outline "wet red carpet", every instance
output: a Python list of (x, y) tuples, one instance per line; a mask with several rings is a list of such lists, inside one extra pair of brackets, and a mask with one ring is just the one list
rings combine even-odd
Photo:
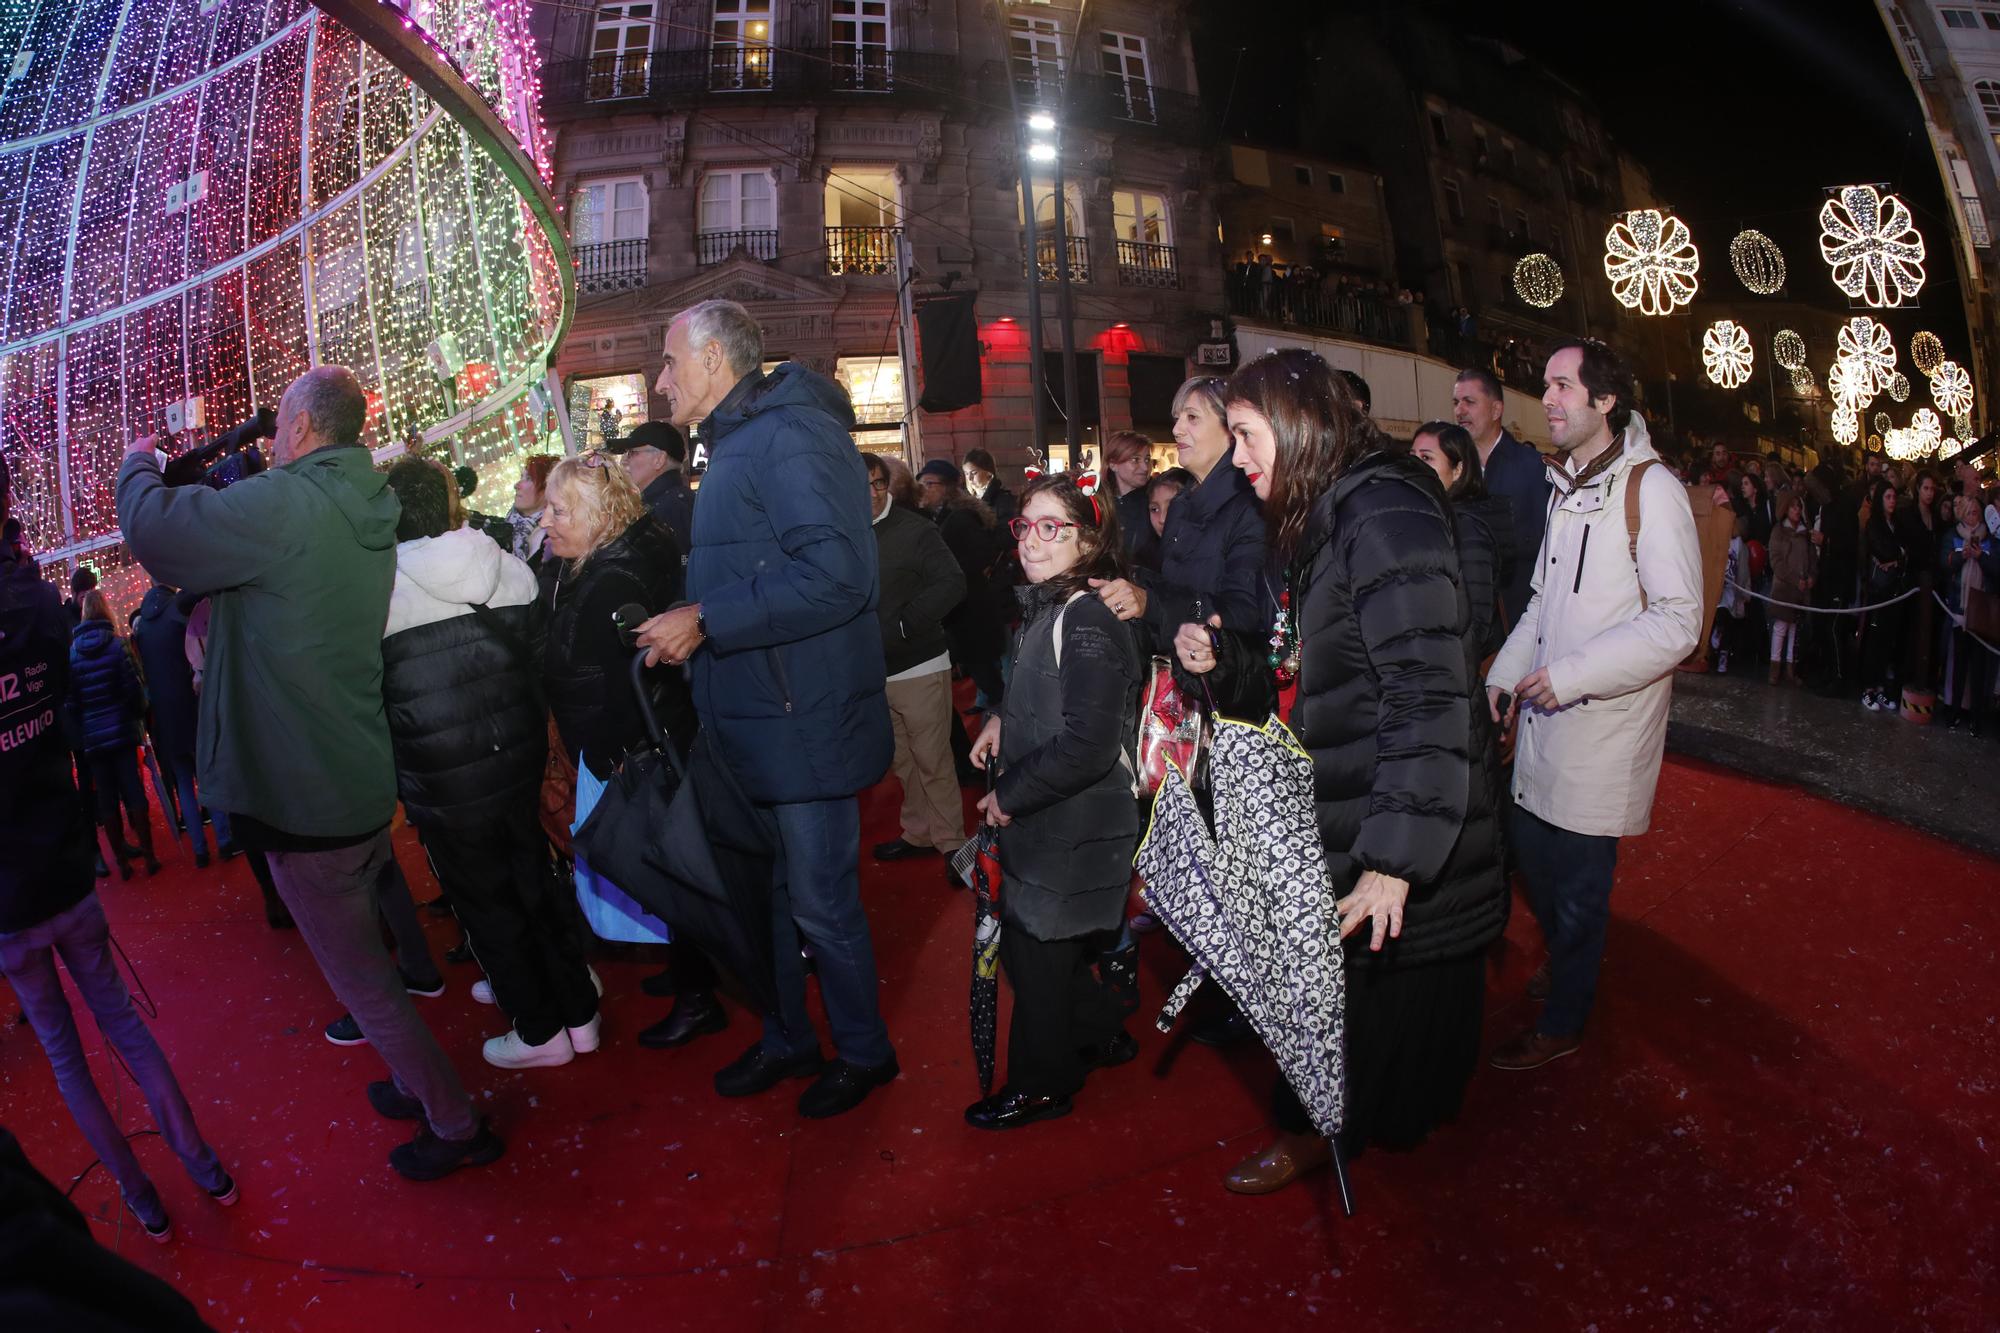
[[(407, 1128), (375, 1117), (361, 1091), (382, 1070), (368, 1048), (336, 1049), (319, 1032), (338, 1009), (294, 934), (268, 931), (243, 863), (197, 872), (179, 851), (159, 877), (102, 889), (114, 927), (160, 1007), (156, 1030), (244, 1196), (228, 1213), (203, 1201), (155, 1136), (136, 1141), (174, 1216), (179, 1238), (162, 1250), (137, 1237), (100, 1169), (75, 1194), (105, 1241), (174, 1283), (221, 1330), (980, 1328), (1932, 1328), (1992, 1327), (2000, 1315), (1996, 992), (2000, 866), (1809, 796), (1675, 761), (1664, 778), (1654, 834), (1625, 844), (1600, 1004), (1585, 1051), (1533, 1075), (1477, 1074), (1461, 1122), (1412, 1155), (1366, 1154), (1352, 1169), (1361, 1213), (1342, 1219), (1324, 1176), (1263, 1200), (1226, 1195), (1220, 1175), (1263, 1138), (1268, 1059), (1171, 1042), (1138, 1021), (1142, 1059), (1096, 1077), (1070, 1118), (1001, 1136), (965, 1128), (959, 1114), (976, 1093), (965, 1027), (969, 902), (944, 888), (938, 863), (863, 871), (903, 1078), (844, 1119), (804, 1123), (791, 1110), (800, 1083), (742, 1103), (716, 1099), (708, 1080), (753, 1037), (750, 1020), (672, 1054), (639, 1050), (631, 1036), (666, 1008), (638, 992), (639, 964), (599, 964), (608, 988), (605, 1049), (564, 1069), (503, 1075), (478, 1058), (495, 1013), (470, 1001), (471, 969), (453, 968), (447, 997), (419, 1003), (510, 1144), (501, 1163), (432, 1185), (404, 1184), (384, 1162)], [(31, 1033), (11, 1026), (0, 1039), (0, 1116), (60, 1184), (90, 1161)], [(1538, 955), (1520, 909), (1492, 974), (1490, 1039), (1525, 1020), (1519, 988)], [(151, 1121), (86, 1024), (95, 1070), (131, 1130)], [(1145, 944), (1149, 1015), (1177, 966), (1157, 937)], [(864, 843), (893, 833), (893, 787), (866, 798)], [(412, 844), (402, 856), (421, 897), (435, 891)]]

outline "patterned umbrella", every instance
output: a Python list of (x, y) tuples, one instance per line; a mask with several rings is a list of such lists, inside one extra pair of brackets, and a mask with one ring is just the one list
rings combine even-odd
[(1002, 876), (997, 850), (997, 830), (984, 826), (976, 838), (966, 843), (952, 859), (953, 871), (973, 889), (974, 916), (973, 967), (970, 995), (971, 1040), (983, 1095), (991, 1095), (995, 1066), (999, 946), (1002, 926), (998, 909)]
[[(1344, 1111), (1344, 970), (1335, 894), (1316, 820), (1312, 760), (1276, 716), (1262, 726), (1216, 717), (1208, 770), (1216, 816), (1212, 833), (1179, 769), (1170, 770), (1157, 795), (1153, 821), (1136, 860), (1152, 910), (1190, 952), (1196, 965), (1177, 987), (1160, 1017), (1159, 1026), (1168, 1031), (1191, 992), (1208, 976), (1220, 983), (1262, 1038), (1318, 1129), (1333, 1140), (1342, 1127)], [(1335, 1163), (1346, 1210), (1353, 1206), (1336, 1142)]]

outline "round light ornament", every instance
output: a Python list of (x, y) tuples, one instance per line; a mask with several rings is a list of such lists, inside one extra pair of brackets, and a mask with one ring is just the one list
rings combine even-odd
[(1801, 366), (1791, 370), (1791, 382), (1794, 392), (1801, 395), (1807, 395), (1815, 393), (1817, 389), (1817, 382), (1809, 367)]
[(1523, 302), (1537, 309), (1546, 309), (1555, 305), (1565, 292), (1565, 282), (1561, 268), (1553, 258), (1543, 253), (1531, 253), (1521, 258), (1514, 267), (1512, 281), (1515, 292)]
[(1910, 354), (1913, 364), (1925, 375), (1933, 374), (1945, 358), (1945, 351), (1940, 339), (1929, 331), (1920, 331), (1911, 338)]
[(1873, 417), (1871, 423), (1873, 431), (1885, 434), (1891, 430), (1892, 420), (1886, 412), (1876, 412)]
[(1606, 235), (1605, 273), (1620, 304), (1650, 316), (1671, 314), (1676, 308), (1692, 300), (1698, 287), (1699, 255), (1686, 225), (1679, 218), (1648, 209), (1631, 211), (1618, 220)]
[(1917, 296), (1924, 282), (1925, 243), (1905, 202), (1893, 194), (1882, 195), (1871, 185), (1854, 185), (1842, 188), (1820, 208), (1822, 256), (1830, 267), (1833, 281), (1842, 292), (1873, 307), (1896, 307)]
[(1786, 266), (1782, 252), (1775, 242), (1765, 234), (1754, 229), (1746, 229), (1732, 239), (1729, 249), (1731, 266), (1738, 279), (1746, 289), (1756, 294), (1771, 295), (1782, 289), (1786, 278)]
[(1782, 329), (1773, 337), (1772, 350), (1774, 359), (1781, 368), (1795, 371), (1805, 366), (1807, 351), (1803, 338), (1795, 330)]
[(1912, 387), (1908, 377), (1899, 371), (1893, 375), (1888, 384), (1886, 391), (1891, 399), (1895, 402), (1900, 403), (1907, 401)]

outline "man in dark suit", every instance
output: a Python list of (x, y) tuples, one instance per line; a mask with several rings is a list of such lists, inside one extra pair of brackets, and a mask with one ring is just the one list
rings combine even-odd
[(1513, 518), (1515, 549), (1524, 557), (1515, 561), (1513, 578), (1500, 591), (1504, 629), (1509, 633), (1525, 611), (1531, 594), (1531, 581), (1546, 524), (1550, 484), (1539, 452), (1514, 438), (1503, 426), (1504, 390), (1498, 378), (1488, 369), (1473, 367), (1459, 371), (1454, 387), (1454, 418), (1472, 437), (1479, 454), (1486, 490), (1508, 500)]

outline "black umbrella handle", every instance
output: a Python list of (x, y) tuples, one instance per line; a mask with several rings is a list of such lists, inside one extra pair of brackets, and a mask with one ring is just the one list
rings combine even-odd
[(685, 782), (687, 776), (681, 761), (670, 744), (657, 717), (645, 679), (645, 651), (634, 653), (630, 668), (631, 684), (641, 712), (647, 734), (655, 748), (665, 759), (677, 782)]

